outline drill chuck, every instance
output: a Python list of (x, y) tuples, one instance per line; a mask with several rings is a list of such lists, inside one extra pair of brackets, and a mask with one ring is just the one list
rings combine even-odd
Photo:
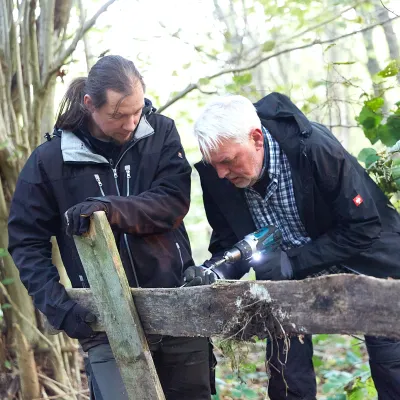
[(233, 246), (230, 250), (226, 251), (222, 257), (212, 263), (213, 264), (206, 269), (211, 270), (225, 263), (234, 263), (241, 260), (248, 260), (257, 253), (264, 253), (273, 251), (280, 246), (282, 239), (281, 232), (273, 226), (267, 226), (247, 235), (240, 241)]

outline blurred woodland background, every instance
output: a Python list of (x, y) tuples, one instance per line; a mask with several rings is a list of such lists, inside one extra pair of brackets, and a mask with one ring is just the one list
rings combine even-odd
[[(7, 222), (9, 206), (19, 172), (32, 150), (44, 141), (44, 133), (52, 131), (57, 106), (70, 81), (77, 76), (84, 76), (98, 58), (106, 54), (119, 54), (134, 61), (144, 77), (147, 87), (147, 96), (159, 111), (175, 119), (189, 160), (192, 164), (201, 158), (192, 134), (192, 126), (203, 105), (214, 95), (241, 94), (255, 101), (272, 91), (279, 91), (290, 96), (309, 118), (327, 125), (350, 152), (358, 158), (399, 210), (400, 164), (398, 156), (400, 149), (400, 56), (399, 52), (400, 4), (399, 0), (198, 0), (107, 0), (0, 0), (0, 346), (0, 399), (31, 398), (87, 399), (88, 394), (82, 367), (82, 357), (75, 342), (64, 335), (48, 336), (7, 252)], [(362, 338), (316, 335), (314, 339), (316, 368), (321, 400), (376, 399), (376, 393), (369, 375)], [(256, 341), (236, 349), (232, 343), (216, 343), (225, 356), (219, 352), (218, 389), (217, 399), (265, 399), (267, 378), (264, 365), (264, 342)], [(210, 256), (207, 250), (210, 231), (204, 212), (198, 177), (194, 170), (191, 209), (185, 221), (190, 235), (195, 261), (199, 264)], [(68, 282), (54, 242), (54, 261), (66, 286)]]

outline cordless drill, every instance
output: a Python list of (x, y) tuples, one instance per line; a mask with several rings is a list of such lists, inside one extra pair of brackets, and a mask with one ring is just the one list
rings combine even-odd
[(279, 229), (270, 225), (256, 231), (245, 236), (242, 240), (237, 243), (229, 250), (225, 252), (221, 258), (214, 260), (212, 264), (208, 266), (207, 270), (211, 270), (224, 263), (234, 263), (241, 260), (248, 260), (257, 254), (263, 255), (263, 253), (272, 252), (280, 246), (282, 239), (282, 235)]

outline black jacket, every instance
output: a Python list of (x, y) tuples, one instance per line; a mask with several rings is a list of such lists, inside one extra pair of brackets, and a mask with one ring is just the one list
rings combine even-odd
[[(296, 202), (302, 222), (312, 241), (304, 246), (289, 250), (288, 254), (294, 267), (295, 278), (299, 279), (334, 265), (343, 264), (357, 272), (378, 277), (400, 277), (400, 217), (387, 198), (353, 156), (348, 153), (330, 131), (324, 126), (309, 121), (295, 105), (285, 95), (272, 93), (254, 104), (263, 125), (277, 141), (287, 157), (290, 164)], [(256, 229), (241, 189), (238, 189), (226, 179), (219, 179), (212, 166), (200, 162), (195, 165), (200, 175), (207, 218), (213, 230), (209, 250), (214, 255), (219, 254)], [(231, 278), (238, 278), (246, 272), (250, 266), (246, 263), (239, 265), (232, 272)], [(362, 204), (356, 205), (357, 196), (362, 197)]]
[(64, 265), (73, 287), (89, 287), (73, 239), (65, 235), (64, 214), (66, 210), (90, 197), (104, 197), (113, 218), (111, 224), (130, 286), (147, 287), (173, 287), (182, 284), (182, 272), (188, 266), (193, 264), (188, 237), (182, 221), (189, 208), (191, 168), (186, 159), (174, 121), (156, 113), (149, 112), (143, 116), (135, 132), (133, 140), (121, 155), (115, 166), (111, 166), (108, 160), (93, 151), (73, 133), (65, 132), (40, 146), (33, 152), (20, 174), (11, 207), (9, 221), (9, 250), (20, 272), (20, 277), (34, 301), (35, 306), (45, 314), (52, 325), (58, 329), (66, 313), (73, 305), (60, 282), (56, 267), (52, 264), (50, 236), (56, 236)]

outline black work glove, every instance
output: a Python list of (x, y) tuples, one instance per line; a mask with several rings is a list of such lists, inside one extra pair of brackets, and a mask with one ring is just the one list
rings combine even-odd
[(89, 325), (88, 323), (93, 323), (97, 320), (96, 316), (91, 312), (78, 304), (75, 304), (68, 312), (65, 317), (60, 327), (69, 337), (76, 339), (82, 339), (92, 337), (96, 334)]
[(89, 230), (90, 222), (90, 217), (94, 212), (99, 211), (104, 211), (107, 213), (108, 210), (106, 204), (100, 201), (86, 201), (79, 203), (69, 209), (65, 212), (66, 226), (66, 233), (70, 236), (77, 235), (79, 236), (85, 233)]
[(208, 269), (202, 265), (200, 266), (191, 266), (187, 268), (184, 272), (184, 281), (186, 282), (185, 287), (204, 285), (208, 285), (213, 283), (219, 278), (213, 271)]
[(293, 275), (293, 268), (289, 258), (285, 252), (279, 248), (274, 251), (270, 253), (264, 254), (259, 262), (255, 262), (252, 266), (256, 274), (257, 280), (271, 280), (275, 281), (292, 279)]

